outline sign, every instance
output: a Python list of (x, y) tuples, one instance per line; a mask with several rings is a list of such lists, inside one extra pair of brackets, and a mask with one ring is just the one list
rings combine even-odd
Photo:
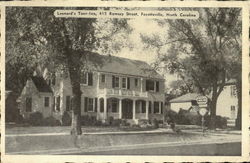
[(196, 100), (199, 106), (200, 105), (206, 105), (208, 101), (208, 98), (205, 96), (198, 96), (196, 99)]
[(199, 109), (199, 112), (201, 116), (205, 116), (207, 112), (207, 109), (204, 107), (203, 107)]

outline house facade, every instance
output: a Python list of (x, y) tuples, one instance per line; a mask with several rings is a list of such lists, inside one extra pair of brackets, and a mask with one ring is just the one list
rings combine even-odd
[(28, 118), (30, 114), (36, 112), (41, 112), (45, 118), (46, 117), (52, 116), (52, 107), (53, 105), (51, 101), (53, 100), (53, 94), (52, 90), (43, 78), (44, 77), (33, 76), (28, 79), (25, 86), (22, 91), (21, 94), (17, 100), (19, 104), (20, 113), (24, 118)]
[[(235, 122), (237, 117), (238, 109), (238, 100), (236, 92), (236, 88), (235, 81), (231, 80), (229, 80), (225, 85), (217, 100), (216, 112), (216, 116), (217, 115), (228, 118), (227, 122), (228, 124), (228, 126), (235, 126)], [(174, 112), (179, 112), (180, 108), (185, 110), (189, 110), (192, 106), (192, 108), (198, 108), (196, 107), (197, 105), (196, 98), (201, 95), (194, 93), (189, 93), (171, 100), (170, 101), (170, 106), (171, 110), (176, 111)]]
[[(104, 122), (111, 117), (115, 119), (126, 119), (131, 122), (137, 123), (139, 119), (144, 119), (153, 120), (151, 119), (163, 120), (163, 110), (165, 97), (164, 94), (164, 78), (155, 71), (145, 62), (133, 60), (112, 56), (102, 56), (98, 54), (92, 54), (88, 57), (96, 58), (95, 61), (89, 62), (88, 65), (91, 65), (98, 60), (102, 62), (101, 66), (93, 66), (87, 70), (81, 73), (80, 83), (82, 92), (81, 99), (81, 116), (88, 115)], [(53, 93), (51, 101), (51, 107), (52, 115), (60, 120), (64, 112), (71, 112), (72, 94), (71, 82), (68, 73), (56, 73), (55, 79), (47, 78), (44, 77), (51, 89)]]

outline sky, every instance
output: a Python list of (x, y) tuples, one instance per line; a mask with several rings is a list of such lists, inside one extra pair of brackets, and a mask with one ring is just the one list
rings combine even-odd
[[(157, 22), (155, 20), (151, 19), (132, 19), (127, 23), (133, 28), (133, 32), (128, 36), (129, 40), (130, 41), (131, 41), (134, 46), (135, 47), (131, 50), (128, 48), (124, 48), (117, 54), (115, 55), (122, 57), (131, 59), (144, 61), (148, 63), (149, 64), (151, 64), (156, 61), (157, 57), (157, 54), (156, 49), (152, 48), (148, 48), (148, 49), (143, 48), (143, 42), (141, 41), (140, 34), (147, 35), (149, 36), (155, 34), (159, 35), (162, 37), (166, 36), (167, 30), (167, 29), (168, 28), (159, 26)], [(174, 75), (159, 72), (160, 74), (164, 76), (166, 80), (165, 84), (168, 86), (170, 82), (176, 80), (176, 76)]]

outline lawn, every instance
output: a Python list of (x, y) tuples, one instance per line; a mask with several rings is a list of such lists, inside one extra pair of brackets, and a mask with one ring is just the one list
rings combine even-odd
[[(23, 127), (19, 126), (20, 127), (12, 126), (6, 126), (6, 130), (5, 131), (6, 135), (19, 134), (28, 134), (47, 133), (70, 133), (71, 127), (69, 126), (57, 126), (53, 127), (35, 126), (27, 126)], [(149, 131), (153, 129), (151, 128), (145, 128), (127, 127), (123, 127), (105, 126), (82, 126), (82, 129), (83, 133), (87, 133), (106, 132), (112, 132), (131, 131)]]

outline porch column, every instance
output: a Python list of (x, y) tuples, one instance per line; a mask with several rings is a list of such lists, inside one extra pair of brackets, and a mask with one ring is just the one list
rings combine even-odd
[(107, 98), (106, 97), (102, 98), (104, 99), (104, 120), (108, 119), (107, 118)]
[(149, 113), (149, 101), (146, 101), (146, 110), (145, 119), (146, 119), (150, 118), (148, 117)]
[(136, 118), (135, 113), (136, 115), (136, 100), (133, 99), (133, 120), (137, 119)]
[(143, 92), (143, 78), (141, 78), (141, 87), (140, 91)]
[(122, 99), (119, 99), (119, 119), (122, 119)]
[(101, 119), (100, 118), (100, 98), (97, 98), (97, 120)]

